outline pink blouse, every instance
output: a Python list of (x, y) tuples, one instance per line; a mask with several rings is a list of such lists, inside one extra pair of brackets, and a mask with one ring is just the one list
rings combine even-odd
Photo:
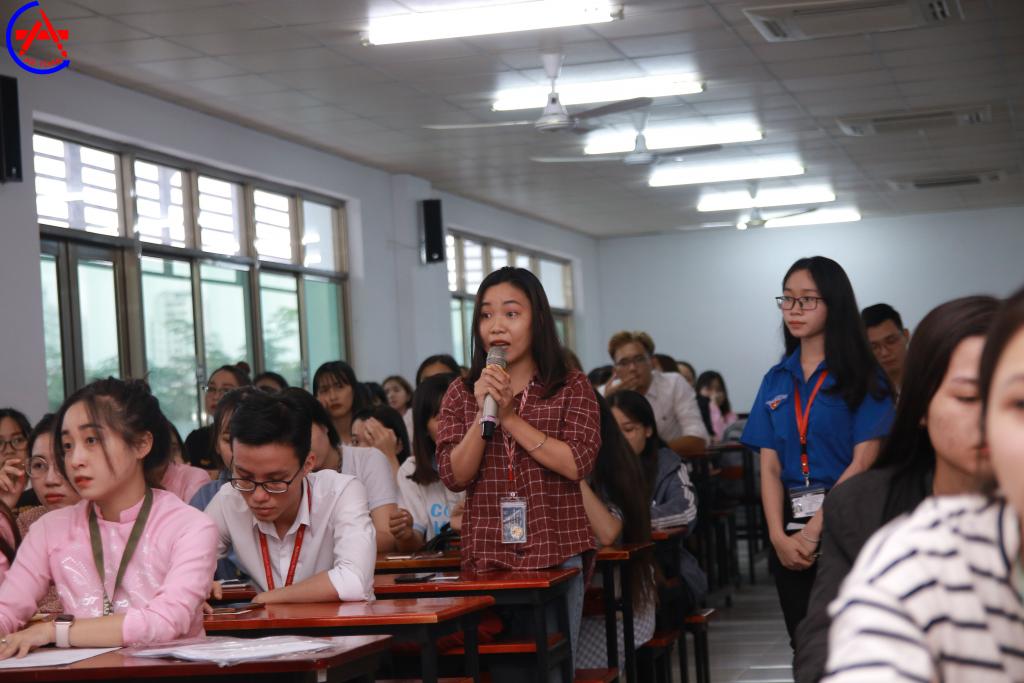
[[(207, 596), (215, 568), (218, 532), (212, 520), (167, 491), (154, 490), (153, 506), (146, 526), (117, 593), (110, 595), (116, 613), (125, 614), (122, 635), (125, 646), (164, 642), (177, 638), (203, 635), (202, 605)], [(88, 521), (88, 500), (75, 505), (49, 512), (32, 525), (18, 552), (14, 563), (0, 587), (0, 634), (8, 634), (21, 629), (35, 612), (38, 602), (43, 599), (52, 580), (66, 611), (80, 618), (102, 617), (102, 590), (92, 554)], [(121, 514), (119, 522), (108, 521), (97, 515), (103, 543), (107, 591), (112, 590), (127, 539), (142, 505), (141, 501)]]
[[(4, 538), (9, 546), (13, 548), (15, 544), (15, 539), (13, 531), (5, 516), (0, 515), (0, 537)], [(3, 584), (5, 576), (10, 569), (6, 556), (0, 552), (0, 584)]]
[(211, 481), (207, 471), (190, 465), (180, 464), (170, 463), (161, 483), (164, 489), (176, 495), (187, 504), (192, 498), (199, 489)]

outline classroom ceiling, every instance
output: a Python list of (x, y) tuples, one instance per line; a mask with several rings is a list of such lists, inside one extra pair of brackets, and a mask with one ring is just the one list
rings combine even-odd
[[(607, 24), (387, 46), (362, 46), (359, 35), (372, 17), (464, 5), (500, 4), (483, 0), (44, 0), (49, 17), (71, 32), (67, 45), (76, 70), (382, 168), (427, 178), (436, 188), (506, 208), (599, 237), (697, 229), (725, 229), (748, 216), (749, 211), (697, 212), (701, 193), (747, 189), (747, 182), (653, 188), (647, 184), (650, 167), (618, 163), (540, 164), (529, 157), (581, 155), (584, 138), (570, 133), (541, 133), (530, 126), (452, 131), (427, 130), (422, 125), (478, 123), (536, 118), (541, 110), (494, 112), (489, 109), (496, 89), (547, 84), (539, 53), (558, 49), (566, 55), (560, 83), (661, 74), (692, 74), (706, 86), (701, 94), (657, 98), (650, 109), (650, 125), (749, 122), (763, 129), (764, 139), (689, 158), (685, 163), (782, 158), (797, 159), (807, 170), (803, 177), (760, 181), (763, 191), (810, 184), (831, 186), (837, 196), (836, 207), (856, 207), (865, 218), (1024, 204), (1024, 0), (960, 0), (965, 19), (937, 26), (769, 44), (745, 16), (742, 9), (777, 4), (783, 0), (623, 0), (624, 18)], [(972, 126), (852, 137), (841, 133), (836, 117), (959, 106), (990, 106), (991, 122)], [(911, 190), (889, 181), (982, 171), (993, 183)], [(602, 120), (608, 126), (632, 131), (636, 115), (622, 114)], [(765, 217), (801, 209), (765, 209)], [(32, 50), (50, 48), (38, 40)]]

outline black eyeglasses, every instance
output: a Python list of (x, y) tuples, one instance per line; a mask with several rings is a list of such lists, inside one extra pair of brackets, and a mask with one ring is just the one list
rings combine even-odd
[(819, 301), (824, 301), (824, 297), (806, 296), (799, 297), (783, 296), (777, 296), (775, 299), (779, 308), (783, 310), (792, 310), (798, 303), (801, 310), (812, 310), (816, 309)]
[(27, 445), (27, 438), (21, 435), (17, 435), (8, 440), (0, 439), (0, 452), (7, 450), (8, 445), (14, 451), (20, 451), (25, 449)]
[(257, 486), (261, 487), (269, 494), (282, 494), (286, 492), (291, 484), (299, 475), (303, 468), (300, 464), (299, 468), (289, 480), (272, 480), (259, 482), (251, 479), (243, 478), (232, 478), (228, 480), (231, 486), (237, 490), (244, 493), (250, 493), (254, 492)]

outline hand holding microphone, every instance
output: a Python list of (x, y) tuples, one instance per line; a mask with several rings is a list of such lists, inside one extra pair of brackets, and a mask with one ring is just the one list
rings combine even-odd
[[(483, 398), (483, 412), (481, 420), (481, 434), (484, 439), (490, 438), (493, 434), (498, 421), (498, 403), (489, 390)], [(507, 368), (506, 347), (498, 345), (492, 345), (488, 352), (485, 366), (495, 366), (503, 371)], [(487, 380), (483, 376), (481, 380)]]

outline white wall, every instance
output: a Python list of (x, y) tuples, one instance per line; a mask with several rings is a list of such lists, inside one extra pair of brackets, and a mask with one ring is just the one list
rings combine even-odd
[(796, 258), (820, 254), (838, 260), (850, 276), (860, 307), (884, 301), (895, 306), (911, 329), (935, 305), (958, 296), (981, 293), (1005, 296), (1024, 283), (1024, 207), (924, 215), (853, 223), (765, 230), (699, 232), (601, 241), (598, 249), (604, 340), (619, 329), (644, 329), (652, 334), (658, 349), (703, 369), (717, 369), (724, 374), (736, 411), (747, 412), (763, 374), (782, 354), (781, 319), (773, 298), (781, 293), (781, 277)]
[[(31, 132), (33, 119), (58, 125), (248, 175), (308, 189), (347, 201), (350, 240), (350, 314), (353, 362), (360, 378), (378, 380), (398, 370), (410, 378), (424, 355), (452, 351), (445, 264), (422, 265), (419, 261), (420, 226), (416, 201), (429, 197), (441, 197), (446, 222), (466, 230), (573, 258), (579, 287), (596, 288), (596, 240), (505, 211), (447, 194), (438, 194), (425, 180), (405, 175), (394, 175), (70, 71), (43, 77), (32, 76), (4, 64), (0, 70), (19, 79), (26, 182), (0, 187), (0, 273), (3, 295), (0, 300), (0, 405), (16, 404), (36, 417), (46, 408), (38, 259), (39, 245), (31, 165)], [(582, 346), (600, 347), (597, 305), (581, 294), (577, 336)]]

